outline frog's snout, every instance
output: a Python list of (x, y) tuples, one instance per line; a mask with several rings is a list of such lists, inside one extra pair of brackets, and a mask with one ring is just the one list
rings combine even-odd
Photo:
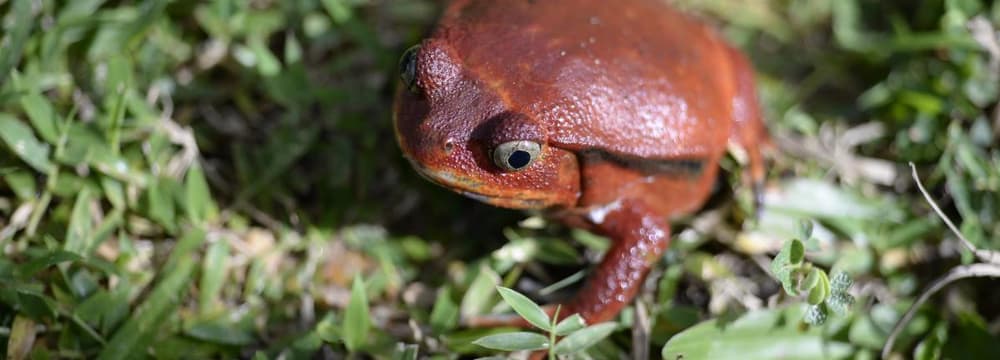
[(448, 160), (459, 147), (459, 142), (455, 137), (446, 135), (439, 135), (425, 129), (421, 129), (418, 136), (411, 136), (404, 139), (401, 143), (404, 148), (404, 152), (415, 161), (424, 164), (441, 164), (447, 162)]

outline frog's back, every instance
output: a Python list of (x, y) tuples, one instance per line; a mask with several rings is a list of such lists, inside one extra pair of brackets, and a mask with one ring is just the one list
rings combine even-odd
[(449, 6), (434, 37), (447, 37), (464, 64), (479, 80), (493, 88), (514, 108), (544, 124), (549, 144), (579, 152), (590, 151), (623, 159), (683, 159), (715, 161), (724, 149), (732, 122), (730, 116), (735, 87), (727, 49), (711, 30), (683, 14), (671, 9), (661, 0), (528, 0), (506, 1), (484, 0), (457, 0)]

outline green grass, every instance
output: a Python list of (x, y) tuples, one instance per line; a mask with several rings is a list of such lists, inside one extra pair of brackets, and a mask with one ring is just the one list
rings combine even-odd
[[(606, 247), (606, 240), (522, 213), (491, 208), (425, 182), (403, 160), (393, 139), (390, 118), (397, 55), (418, 40), (434, 20), (439, 2), (334, 0), (264, 1), (210, 1), (0, 0), (0, 299), (0, 353), (10, 358), (304, 358), (350, 354), (389, 358), (501, 355), (471, 342), (502, 330), (470, 330), (458, 326), (461, 316), (512, 311), (495, 290), (497, 285), (513, 288), (542, 304), (571, 295), (587, 262)], [(673, 243), (637, 306), (623, 312), (616, 331), (585, 351), (593, 358), (628, 356), (637, 348), (667, 354), (721, 358), (729, 356), (876, 357), (901, 315), (936, 278), (977, 260), (946, 227), (915, 186), (907, 162), (914, 162), (931, 196), (971, 243), (981, 249), (1000, 249), (1000, 112), (997, 108), (1000, 56), (980, 44), (996, 44), (1000, 4), (978, 0), (677, 0), (680, 5), (708, 19), (753, 59), (770, 128), (781, 150), (770, 162), (765, 213), (752, 222), (748, 190), (735, 185), (702, 213), (678, 221)], [(894, 358), (983, 358), (993, 353), (1000, 331), (996, 279), (967, 279), (949, 285), (918, 310), (894, 344)], [(797, 237), (803, 220), (815, 225), (803, 248), (809, 265), (852, 276), (853, 310), (808, 330), (801, 324), (806, 298), (787, 296), (766, 268), (787, 240)], [(733, 184), (739, 184), (736, 160), (723, 163)], [(709, 345), (741, 352), (697, 353)], [(649, 331), (629, 330), (648, 314)]]

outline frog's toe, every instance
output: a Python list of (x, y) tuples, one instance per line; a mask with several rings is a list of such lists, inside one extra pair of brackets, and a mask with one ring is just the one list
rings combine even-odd
[(759, 221), (762, 215), (764, 202), (764, 181), (761, 179), (753, 181), (752, 190), (753, 194), (754, 216), (757, 221)]

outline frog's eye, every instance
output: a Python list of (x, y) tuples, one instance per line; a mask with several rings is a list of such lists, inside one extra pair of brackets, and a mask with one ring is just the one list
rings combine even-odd
[(420, 45), (416, 45), (406, 50), (399, 61), (399, 66), (400, 76), (403, 83), (410, 92), (416, 94), (420, 93), (416, 80), (416, 60), (420, 49)]
[(522, 170), (527, 167), (538, 158), (541, 152), (541, 147), (538, 143), (530, 141), (512, 141), (501, 144), (494, 149), (492, 155), (494, 163), (501, 168), (510, 171), (517, 171)]

